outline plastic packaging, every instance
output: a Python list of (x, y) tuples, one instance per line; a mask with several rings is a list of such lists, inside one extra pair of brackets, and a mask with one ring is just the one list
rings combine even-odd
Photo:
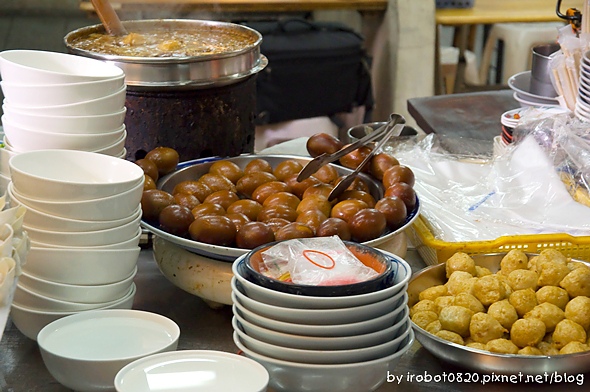
[(368, 280), (376, 276), (377, 272), (371, 268), (364, 265), (346, 246), (338, 236), (287, 240), (281, 242), (262, 252), (262, 257), (266, 270), (261, 272), (268, 276), (278, 280), (289, 281), (297, 284), (314, 285), (337, 285), (355, 283)]
[[(544, 117), (525, 116), (513, 130), (514, 141), (498, 156), (485, 159), (479, 154), (470, 156), (467, 152), (456, 154), (443, 148), (437, 135), (429, 135), (416, 143), (399, 146), (391, 152), (400, 162), (411, 167), (416, 176), (415, 189), (421, 204), (421, 213), (427, 220), (435, 237), (447, 242), (493, 240), (501, 236), (512, 235), (566, 233), (576, 236), (590, 236), (590, 209), (584, 201), (588, 198), (588, 185), (590, 178), (590, 132), (587, 126), (568, 112)], [(493, 146), (487, 141), (490, 152)]]

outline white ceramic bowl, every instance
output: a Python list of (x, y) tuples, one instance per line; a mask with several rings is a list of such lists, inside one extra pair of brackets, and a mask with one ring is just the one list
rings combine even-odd
[(559, 105), (556, 100), (555, 102), (557, 103), (548, 103), (527, 97), (525, 97), (521, 96), (519, 92), (514, 92), (513, 95), (514, 99), (519, 103), (521, 107), (559, 107)]
[(232, 280), (232, 298), (234, 302), (238, 302), (246, 308), (263, 316), (281, 321), (300, 324), (321, 325), (344, 324), (358, 322), (379, 317), (390, 312), (398, 307), (403, 307), (403, 292), (399, 292), (395, 296), (373, 303), (355, 307), (328, 309), (312, 309), (290, 308), (266, 304), (258, 302), (248, 297), (235, 286), (235, 280)]
[[(141, 183), (143, 188), (144, 172), (140, 167), (132, 162), (102, 154), (82, 151), (68, 150), (41, 150), (18, 154), (9, 161), (11, 176), (15, 187), (22, 196), (43, 200), (76, 201), (103, 198), (119, 194), (128, 191)], [(102, 220), (109, 220), (103, 216)]]
[[(11, 307), (11, 318), (15, 326), (27, 337), (33, 340), (37, 340), (37, 336), (41, 329), (53, 321), (73, 314), (82, 313), (79, 311), (54, 311), (40, 310), (26, 307), (13, 303)], [(114, 309), (131, 309), (132, 307), (135, 295), (135, 285), (132, 284), (133, 292), (119, 301), (108, 307), (89, 310), (82, 312), (88, 312), (93, 310)]]
[(143, 190), (143, 184), (139, 183), (133, 188), (119, 194), (102, 198), (74, 201), (60, 201), (36, 199), (30, 198), (19, 193), (13, 181), (7, 188), (7, 193), (10, 199), (27, 207), (31, 207), (44, 213), (70, 219), (89, 220), (116, 220), (123, 219), (135, 213), (140, 205), (141, 197)]
[[(115, 389), (119, 392), (160, 392), (164, 387), (167, 392), (202, 392), (223, 391), (262, 392), (266, 391), (269, 380), (269, 375), (266, 369), (257, 362), (244, 356), (226, 352), (206, 350), (181, 350), (177, 351), (155, 354), (137, 360), (127, 365), (118, 372), (115, 378)], [(190, 377), (186, 375), (195, 375)]]
[[(121, 226), (135, 220), (142, 215), (140, 204), (137, 209), (133, 214), (118, 220), (81, 220), (64, 218), (42, 212), (29, 206), (25, 207), (27, 212), (24, 217), (24, 225), (29, 229), (68, 232), (82, 232), (106, 230)], [(16, 199), (10, 199), (11, 204), (21, 205)]]
[(14, 104), (7, 98), (4, 99), (4, 107), (9, 110), (24, 111), (34, 114), (41, 115), (52, 115), (56, 116), (61, 115), (77, 116), (86, 115), (102, 115), (120, 111), (125, 106), (126, 92), (126, 86), (111, 94), (91, 100), (81, 101), (75, 103), (60, 105), (36, 106), (37, 107), (22, 106)]
[[(299, 324), (295, 323), (283, 322), (262, 316), (244, 307), (237, 300), (233, 305), (233, 312), (251, 323), (261, 327), (279, 332), (306, 336), (323, 337), (341, 337), (359, 335), (371, 333), (389, 328), (397, 322), (401, 314), (404, 310), (404, 307), (400, 307), (382, 316), (353, 323), (324, 325)], [(404, 301), (408, 297), (404, 295)]]
[(17, 152), (24, 152), (47, 149), (62, 149), (88, 151), (92, 151), (104, 148), (113, 144), (126, 134), (126, 127), (123, 125), (116, 129), (108, 132), (100, 133), (63, 133), (49, 132), (25, 128), (8, 119), (4, 114), (1, 119), (6, 137), (10, 140), (11, 144)]
[(392, 340), (399, 335), (400, 329), (405, 323), (409, 314), (409, 309), (406, 305), (398, 316), (394, 324), (388, 327), (374, 332), (357, 335), (330, 337), (332, 336), (309, 336), (279, 332), (259, 326), (246, 320), (237, 311), (234, 315), (239, 327), (248, 335), (263, 342), (293, 348), (311, 350), (317, 350), (354, 349), (381, 344)]
[(118, 249), (56, 248), (39, 248), (32, 246), (27, 255), (27, 261), (23, 266), (23, 271), (30, 275), (50, 281), (75, 285), (100, 285), (114, 283), (122, 280), (129, 276), (135, 269), (141, 248)]
[(23, 84), (22, 80), (18, 82), (10, 82), (4, 79), (0, 84), (4, 97), (16, 105), (23, 107), (46, 106), (70, 104), (99, 98), (110, 95), (118, 91), (125, 86), (124, 79), (124, 74), (116, 77), (87, 82), (52, 84)]
[(99, 149), (94, 150), (91, 152), (97, 153), (114, 156), (115, 157), (123, 158), (126, 156), (121, 154), (124, 150), (126, 152), (125, 148), (125, 144), (127, 136), (127, 131), (121, 137), (121, 138), (110, 145)]
[(136, 268), (128, 277), (120, 281), (114, 283), (101, 285), (72, 285), (55, 282), (36, 277), (23, 271), (19, 278), (18, 285), (28, 290), (47, 297), (63, 301), (90, 303), (99, 303), (110, 302), (122, 298), (129, 291), (134, 278), (137, 272)]
[(99, 311), (85, 312), (63, 318), (49, 324), (40, 331), (37, 338), (42, 358), (48, 370), (54, 378), (64, 386), (77, 391), (98, 391), (113, 390), (115, 376), (126, 365), (140, 358), (157, 353), (176, 350), (180, 333), (178, 325), (173, 321), (158, 314), (135, 310), (101, 310)]
[(393, 339), (376, 345), (353, 349), (315, 350), (291, 348), (274, 344), (270, 344), (254, 338), (248, 335), (238, 327), (236, 320), (233, 319), (234, 331), (245, 346), (254, 352), (276, 359), (309, 364), (340, 364), (364, 362), (382, 358), (395, 353), (401, 343), (409, 334), (412, 328), (410, 320), (407, 318), (400, 334)]
[(120, 297), (110, 301), (102, 302), (92, 302), (68, 301), (57, 299), (43, 295), (19, 284), (18, 284), (14, 294), (13, 303), (25, 307), (38, 310), (61, 312), (68, 312), (81, 311), (99, 308), (109, 307), (118, 302), (123, 298), (128, 296), (135, 291), (135, 287), (129, 286), (125, 292)]
[(27, 130), (53, 134), (72, 134), (76, 135), (87, 134), (107, 134), (123, 127), (127, 108), (123, 107), (121, 110), (108, 114), (102, 115), (82, 116), (56, 116), (32, 114), (27, 112), (22, 112), (11, 109), (3, 108), (3, 117), (9, 123), (17, 125), (19, 128)]
[(43, 84), (55, 84), (89, 82), (120, 77), (124, 74), (122, 70), (116, 66), (99, 60), (75, 55), (54, 52), (35, 50), (7, 50), (0, 53), (0, 71), (3, 80), (12, 83)]
[(393, 372), (402, 355), (411, 347), (414, 341), (414, 333), (411, 329), (408, 335), (401, 343), (400, 347), (396, 352), (388, 356), (370, 361), (349, 363), (350, 364), (309, 364), (274, 359), (257, 353), (244, 345), (235, 331), (232, 339), (238, 347), (246, 356), (255, 360), (263, 365), (270, 374), (270, 381), (269, 386), (277, 392), (290, 391), (325, 391), (336, 392), (359, 391), (374, 391), (386, 381), (388, 372)]
[(387, 251), (381, 250), (382, 252), (395, 259), (398, 265), (397, 272), (392, 286), (382, 290), (360, 295), (336, 297), (319, 297), (296, 295), (276, 291), (260, 286), (249, 281), (240, 274), (237, 268), (238, 263), (244, 262), (244, 256), (238, 258), (232, 265), (232, 270), (244, 293), (249, 297), (259, 302), (267, 304), (292, 308), (315, 309), (339, 308), (359, 306), (381, 301), (394, 295), (406, 287), (412, 273), (410, 265), (403, 259)]
[(23, 226), (28, 233), (31, 240), (43, 243), (50, 243), (59, 246), (69, 247), (72, 246), (98, 246), (112, 244), (125, 241), (135, 237), (140, 226), (141, 216), (136, 216), (135, 219), (125, 224), (112, 228), (102, 230), (88, 231), (51, 231), (33, 228), (26, 225)]
[(1, 174), (7, 177), (10, 177), (10, 173), (9, 162), (10, 158), (11, 158), (18, 153), (10, 150), (11, 149), (4, 148), (0, 148), (0, 174)]
[(114, 249), (121, 250), (128, 249), (132, 249), (136, 248), (139, 244), (140, 239), (143, 232), (141, 228), (139, 228), (135, 236), (129, 239), (123, 241), (110, 244), (91, 246), (62, 246), (51, 243), (40, 242), (31, 240), (31, 246), (40, 248), (67, 249), (80, 249), (97, 250)]

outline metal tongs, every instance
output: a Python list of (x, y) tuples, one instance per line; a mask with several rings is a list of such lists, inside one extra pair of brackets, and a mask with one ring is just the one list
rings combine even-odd
[(329, 163), (336, 161), (345, 155), (383, 136), (383, 137), (371, 152), (354, 171), (342, 179), (329, 195), (328, 200), (332, 200), (339, 196), (343, 191), (347, 189), (356, 177), (371, 159), (391, 137), (400, 135), (406, 122), (405, 118), (401, 115), (395, 113), (390, 115), (390, 119), (387, 124), (368, 134), (356, 142), (332, 154), (325, 153), (318, 156), (309, 162), (300, 172), (296, 180), (300, 182), (308, 178), (323, 166)]

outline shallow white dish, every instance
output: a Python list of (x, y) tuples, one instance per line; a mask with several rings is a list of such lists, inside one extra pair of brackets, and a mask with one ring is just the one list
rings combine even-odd
[(281, 360), (311, 364), (340, 364), (364, 362), (388, 356), (396, 352), (401, 342), (410, 332), (412, 328), (410, 320), (406, 318), (399, 335), (393, 339), (376, 345), (352, 349), (317, 350), (290, 348), (279, 345), (266, 343), (252, 337), (239, 328), (235, 319), (233, 319), (234, 329), (243, 344), (254, 352), (273, 358)]
[(405, 289), (412, 274), (411, 266), (404, 260), (400, 257), (386, 251), (382, 250), (380, 251), (390, 257), (394, 258), (398, 265), (396, 275), (392, 286), (382, 290), (366, 294), (336, 297), (320, 297), (296, 295), (288, 293), (280, 292), (263, 287), (253, 283), (241, 276), (237, 268), (238, 264), (244, 261), (244, 256), (240, 257), (232, 264), (232, 269), (236, 280), (238, 280), (243, 291), (247, 296), (259, 302), (271, 305), (288, 307), (292, 308), (315, 309), (323, 309), (340, 308), (365, 305), (386, 299)]
[(508, 84), (510, 88), (521, 95), (525, 99), (536, 102), (542, 102), (552, 104), (552, 103), (557, 104), (557, 100), (555, 99), (556, 93), (553, 97), (547, 96), (538, 95), (530, 92), (531, 78), (531, 72), (530, 70), (524, 71), (511, 76), (508, 80)]
[(132, 284), (133, 291), (127, 296), (107, 307), (94, 309), (85, 311), (47, 311), (29, 308), (25, 306), (20, 305), (13, 302), (11, 309), (11, 318), (14, 324), (24, 335), (33, 340), (37, 340), (37, 336), (41, 329), (50, 323), (61, 318), (74, 314), (83, 313), (95, 310), (114, 309), (131, 309), (132, 307), (136, 291), (136, 285)]
[(63, 385), (77, 391), (101, 391), (113, 389), (115, 376), (121, 368), (137, 359), (160, 352), (176, 350), (181, 330), (175, 322), (163, 316), (153, 313), (134, 310), (100, 310), (80, 313), (62, 318), (47, 325), (39, 332), (37, 339), (43, 360), (51, 375)]
[(259, 362), (266, 368), (270, 375), (269, 387), (277, 392), (308, 391), (324, 391), (337, 392), (360, 391), (374, 391), (386, 381), (388, 372), (393, 372), (402, 355), (411, 347), (414, 341), (414, 331), (410, 330), (408, 336), (401, 342), (400, 347), (396, 352), (388, 356), (370, 361), (358, 362), (347, 364), (309, 364), (274, 359), (257, 353), (247, 348), (242, 342), (238, 335), (234, 331), (233, 339), (238, 348), (243, 351), (246, 356)]
[(269, 380), (269, 375), (266, 369), (257, 362), (244, 356), (219, 351), (205, 350), (181, 350), (177, 351), (155, 354), (135, 361), (122, 368), (117, 374), (114, 382), (117, 392), (155, 392), (164, 390), (168, 392), (208, 392), (219, 391), (262, 392), (266, 391)]
[(327, 336), (319, 337), (285, 333), (276, 331), (262, 327), (248, 321), (240, 316), (239, 312), (234, 313), (234, 317), (237, 321), (237, 325), (248, 335), (263, 342), (293, 348), (311, 350), (334, 350), (355, 349), (380, 344), (394, 339), (399, 333), (408, 318), (409, 309), (406, 305), (403, 310), (400, 312), (394, 325), (371, 333), (356, 335), (331, 337)]
[(135, 236), (129, 239), (123, 241), (110, 244), (101, 245), (93, 246), (64, 246), (56, 245), (52, 243), (44, 243), (36, 241), (31, 240), (31, 246), (33, 247), (49, 249), (70, 249), (93, 250), (102, 250), (109, 249), (120, 250), (135, 249), (139, 244), (143, 231), (139, 228)]
[(245, 295), (236, 285), (236, 280), (232, 278), (232, 298), (234, 302), (238, 302), (248, 309), (263, 316), (280, 321), (302, 324), (321, 325), (344, 324), (358, 322), (379, 317), (388, 313), (397, 308), (404, 306), (403, 299), (404, 292), (402, 290), (393, 296), (380, 301), (360, 306), (329, 309), (313, 309), (291, 308), (284, 307), (266, 304), (254, 300)]
[[(323, 337), (339, 337), (359, 335), (379, 331), (390, 327), (395, 324), (398, 319), (400, 314), (404, 311), (404, 307), (400, 307), (382, 316), (354, 323), (323, 325), (302, 324), (285, 322), (276, 320), (259, 315), (244, 307), (237, 300), (232, 307), (233, 313), (252, 323), (261, 327), (279, 332), (308, 336)], [(407, 301), (407, 294), (402, 298)]]
[(558, 102), (556, 101), (552, 103), (540, 102), (541, 101), (531, 100), (522, 96), (518, 92), (514, 92), (513, 96), (515, 100), (519, 102), (522, 108), (523, 107), (558, 107), (560, 106)]

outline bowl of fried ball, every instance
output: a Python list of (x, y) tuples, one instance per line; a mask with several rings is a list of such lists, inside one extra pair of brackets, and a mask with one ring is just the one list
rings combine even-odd
[(590, 264), (569, 258), (556, 249), (546, 248), (537, 254), (525, 253), (517, 248), (504, 253), (473, 255), (457, 252), (443, 263), (425, 268), (413, 276), (408, 285), (408, 303), (413, 326), (418, 340), (426, 350), (443, 361), (484, 374), (497, 374), (520, 377), (519, 382), (531, 382), (536, 375), (568, 373), (572, 376), (590, 371)]
[[(376, 246), (389, 240), (410, 225), (419, 214), (419, 200), (413, 188), (415, 178), (411, 169), (401, 164), (393, 157), (385, 153), (376, 154), (365, 172), (361, 173), (344, 193), (334, 200), (328, 200), (329, 193), (344, 176), (351, 173), (370, 151), (370, 147), (362, 147), (339, 159), (339, 164), (327, 164), (305, 180), (297, 181), (298, 174), (312, 158), (303, 156), (246, 154), (228, 158), (213, 157), (167, 165), (163, 171), (158, 164), (151, 165), (149, 152), (145, 159), (136, 161), (146, 172), (146, 184), (142, 199), (142, 226), (153, 233), (191, 252), (218, 260), (231, 261), (257, 247), (272, 242), (298, 238), (320, 237), (337, 235), (343, 240)], [(320, 134), (309, 137), (308, 150), (312, 156), (342, 148), (343, 144), (332, 136)]]

